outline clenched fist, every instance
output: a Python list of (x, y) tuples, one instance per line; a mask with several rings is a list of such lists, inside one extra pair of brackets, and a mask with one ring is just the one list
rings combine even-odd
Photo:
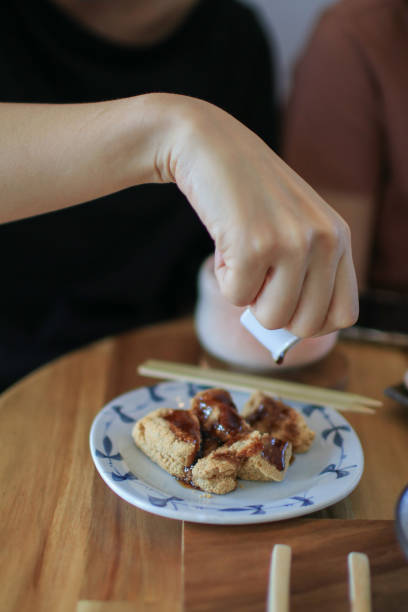
[(220, 109), (198, 100), (184, 98), (178, 101), (184, 109), (182, 127), (165, 153), (164, 176), (168, 173), (177, 183), (197, 212), (215, 241), (216, 252), (215, 271), (222, 293), (236, 306), (250, 305), (257, 319), (267, 328), (286, 328), (301, 337), (323, 334), (352, 325), (358, 316), (358, 292), (351, 251), (350, 233), (347, 224), (326, 202), (253, 133)]

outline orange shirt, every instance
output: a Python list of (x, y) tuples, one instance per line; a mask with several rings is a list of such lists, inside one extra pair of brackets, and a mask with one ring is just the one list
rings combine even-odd
[(404, 0), (342, 0), (324, 13), (297, 69), (294, 88), (289, 105), (284, 143), (284, 156), (290, 165), (318, 191), (360, 194), (369, 197), (375, 209), (375, 232), (371, 257), (368, 282), (371, 287), (398, 290), (408, 294), (408, 2)]

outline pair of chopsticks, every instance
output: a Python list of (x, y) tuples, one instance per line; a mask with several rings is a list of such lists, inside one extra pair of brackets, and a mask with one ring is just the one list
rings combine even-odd
[[(268, 595), (267, 612), (289, 612), (290, 573), (291, 561), (291, 550), (290, 546), (278, 544), (274, 546), (271, 559), (269, 582)], [(349, 590), (349, 596), (351, 612), (371, 612), (371, 606), (370, 571), (368, 557), (364, 553), (353, 552), (348, 554)]]
[(138, 371), (141, 374), (171, 380), (180, 380), (216, 386), (223, 386), (232, 390), (253, 391), (257, 390), (291, 400), (321, 405), (327, 405), (341, 411), (357, 412), (371, 414), (375, 412), (375, 408), (382, 405), (381, 401), (356, 394), (297, 383), (284, 381), (272, 378), (214, 369), (206, 368), (174, 362), (158, 360), (148, 360), (139, 366)]

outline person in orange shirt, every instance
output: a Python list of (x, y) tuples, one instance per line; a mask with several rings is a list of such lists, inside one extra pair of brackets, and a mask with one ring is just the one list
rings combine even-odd
[(408, 112), (408, 2), (404, 0), (341, 0), (325, 12), (298, 64), (286, 118), (283, 155), (286, 161), (330, 203), (347, 221), (351, 229), (353, 253), (361, 294), (361, 325), (408, 331), (407, 311), (408, 303)]

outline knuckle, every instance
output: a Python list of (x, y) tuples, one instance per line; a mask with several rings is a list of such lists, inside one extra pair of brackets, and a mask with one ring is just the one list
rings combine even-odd
[(333, 315), (329, 316), (328, 321), (328, 325), (334, 329), (344, 329), (350, 327), (355, 324), (358, 318), (358, 305), (352, 307), (348, 309), (342, 309), (337, 312)]
[(356, 323), (358, 318), (358, 308), (356, 308), (343, 315), (339, 320), (339, 328), (343, 329), (344, 328), (350, 327)]
[(344, 237), (347, 242), (347, 243), (351, 243), (351, 231), (350, 227), (347, 222), (343, 219), (342, 220), (342, 229)]
[(279, 255), (280, 245), (274, 233), (266, 229), (253, 235), (248, 245), (248, 251), (257, 264), (266, 260), (272, 261)]
[(322, 226), (316, 229), (314, 237), (316, 244), (325, 251), (329, 253), (332, 253), (338, 250), (340, 245), (342, 241), (342, 233), (340, 227), (336, 224), (334, 225), (330, 225)]

